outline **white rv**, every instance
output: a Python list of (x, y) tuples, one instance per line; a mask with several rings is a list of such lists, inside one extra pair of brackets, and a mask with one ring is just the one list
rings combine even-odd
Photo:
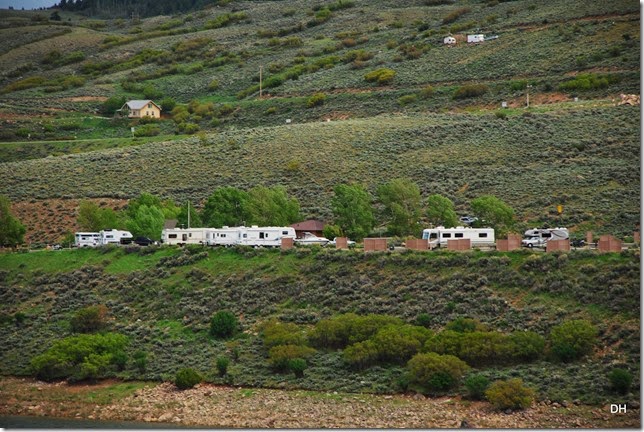
[(197, 244), (206, 244), (207, 240), (207, 233), (212, 232), (213, 228), (174, 228), (170, 229), (163, 229), (162, 231), (161, 240), (163, 244), (174, 245)]
[(446, 246), (448, 240), (470, 239), (472, 247), (483, 246), (489, 246), (494, 245), (495, 241), (494, 228), (473, 228), (460, 226), (453, 228), (447, 228), (440, 226), (435, 228), (423, 229), (422, 238), (428, 240), (429, 245), (431, 248), (435, 247)]
[(74, 243), (75, 247), (95, 247), (99, 245), (100, 232), (75, 232), (75, 241)]
[(296, 236), (295, 229), (291, 227), (263, 227), (254, 226), (250, 227), (238, 227), (240, 236), (238, 244), (252, 246), (256, 247), (260, 246), (271, 247), (280, 247), (282, 238), (290, 238), (295, 239)]
[(124, 231), (113, 229), (108, 229), (99, 231), (99, 238), (98, 245), (116, 244), (120, 244), (122, 239), (130, 239), (134, 236), (128, 231)]
[(467, 42), (470, 43), (477, 43), (485, 41), (485, 37), (484, 34), (474, 34), (470, 35), (467, 35)]
[(239, 243), (240, 237), (240, 228), (234, 227), (223, 226), (222, 228), (214, 229), (209, 229), (206, 232), (206, 244), (210, 246), (226, 246), (226, 247), (234, 245)]
[(569, 233), (567, 228), (545, 228), (541, 229), (536, 228), (525, 231), (523, 240), (521, 245), (529, 248), (536, 247), (545, 247), (547, 242), (550, 240), (564, 240), (569, 238)]

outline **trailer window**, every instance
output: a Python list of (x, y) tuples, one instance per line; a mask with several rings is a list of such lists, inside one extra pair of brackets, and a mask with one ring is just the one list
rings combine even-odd
[(488, 233), (479, 233), (478, 236), (480, 238), (486, 238), (488, 237)]
[(260, 232), (259, 234), (259, 238), (262, 239), (266, 238), (265, 237), (265, 233), (264, 232)]
[(172, 239), (176, 239), (177, 238), (177, 234), (170, 234), (169, 233), (168, 238)]
[(451, 238), (451, 233), (443, 233), (442, 236), (444, 238)]
[(552, 233), (550, 232), (543, 232), (542, 235), (543, 238), (550, 238), (552, 235)]
[(226, 234), (220, 234), (219, 236), (223, 238), (226, 237)]
[(282, 235), (288, 235), (288, 231), (282, 231)]
[(437, 239), (438, 237), (438, 233), (434, 232), (431, 232), (429, 238), (432, 239)]
[(462, 233), (455, 233), (454, 237), (457, 238), (463, 238), (464, 234)]

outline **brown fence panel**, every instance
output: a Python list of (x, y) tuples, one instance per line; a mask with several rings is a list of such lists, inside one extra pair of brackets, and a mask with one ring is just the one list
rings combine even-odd
[(385, 251), (387, 248), (387, 238), (364, 238), (364, 252), (377, 251)]
[(633, 234), (634, 243), (640, 243), (640, 233), (639, 231), (635, 231)]
[(293, 248), (294, 244), (294, 239), (292, 238), (282, 238), (281, 241), (281, 249), (284, 250), (290, 249)]
[(510, 251), (522, 248), (521, 247), (521, 243), (522, 237), (517, 234), (509, 234), (507, 239), (503, 239), (497, 240), (497, 244), (496, 246), (497, 250), (502, 251)]
[(570, 251), (570, 243), (569, 239), (564, 239), (566, 240), (549, 240), (546, 244), (546, 252), (563, 251)]
[(600, 252), (621, 252), (622, 248), (622, 241), (617, 239), (611, 235), (604, 235), (600, 237), (598, 244), (598, 248)]
[(462, 251), (471, 249), (471, 243), (470, 239), (460, 239), (458, 240), (448, 240), (447, 242), (447, 246), (448, 250)]
[(428, 240), (426, 239), (409, 239), (404, 243), (406, 243), (406, 247), (409, 249), (416, 250), (428, 250)]
[(347, 249), (348, 247), (348, 238), (346, 237), (337, 237), (336, 240), (336, 249)]
[(587, 231), (589, 232), (586, 232), (586, 243), (587, 245), (591, 245), (593, 243), (594, 237), (592, 232), (591, 231)]

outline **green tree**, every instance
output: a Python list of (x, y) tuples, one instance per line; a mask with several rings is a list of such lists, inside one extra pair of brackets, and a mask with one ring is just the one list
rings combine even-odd
[(222, 187), (217, 189), (210, 195), (205, 204), (201, 214), (201, 218), (204, 225), (209, 227), (238, 226), (245, 224), (251, 220), (251, 216), (247, 208), (250, 197), (247, 192), (234, 187)]
[[(195, 209), (191, 203), (181, 206), (179, 213), (177, 216), (177, 226), (194, 227), (203, 227), (204, 225), (200, 215)], [(188, 223), (188, 205), (190, 209), (190, 223)]]
[(301, 219), (299, 211), (300, 207), (296, 198), (289, 198), (284, 187), (278, 186), (270, 188), (262, 186), (256, 186), (249, 191), (249, 199), (246, 204), (248, 213), (250, 214), (252, 223), (263, 226), (286, 226), (296, 222)]
[(119, 220), (118, 214), (111, 208), (100, 208), (95, 202), (87, 200), (82, 200), (79, 204), (77, 223), (81, 231), (85, 231), (96, 232), (105, 229), (120, 227), (122, 225)]
[(419, 186), (409, 179), (395, 179), (378, 187), (378, 196), (380, 201), (385, 207), (384, 215), (388, 222), (388, 229), (391, 234), (400, 236), (418, 234), (419, 229), (419, 222), (421, 211), (421, 198)]
[(553, 327), (550, 333), (550, 350), (553, 356), (563, 362), (573, 361), (591, 353), (597, 337), (597, 330), (589, 321), (583, 320), (572, 320)]
[(492, 195), (485, 195), (475, 199), (471, 203), (472, 212), (481, 220), (483, 220), (495, 228), (504, 229), (511, 227), (514, 221), (514, 210), (504, 202), (498, 198)]
[(430, 223), (436, 226), (440, 226), (441, 225), (447, 228), (457, 226), (458, 222), (458, 218), (454, 208), (454, 204), (450, 199), (438, 194), (434, 194), (429, 196), (426, 202), (427, 208), (426, 214)]
[(149, 207), (156, 207), (162, 212), (165, 219), (176, 219), (181, 211), (181, 209), (171, 200), (163, 200), (159, 197), (143, 191), (139, 197), (132, 199), (128, 202), (128, 206), (126, 212), (127, 218), (135, 218), (139, 207), (145, 205)]
[(127, 229), (135, 236), (144, 236), (156, 240), (160, 239), (164, 224), (165, 216), (160, 208), (144, 204), (138, 207), (133, 217), (129, 218), (126, 223)]
[(334, 187), (334, 196), (331, 200), (331, 208), (334, 215), (335, 223), (340, 226), (343, 233), (354, 240), (362, 240), (373, 228), (375, 221), (371, 204), (372, 199), (369, 193), (363, 186), (355, 184), (351, 185), (341, 184)]
[(0, 246), (7, 246), (14, 247), (23, 242), (24, 236), (26, 229), (15, 216), (14, 217), (11, 211), (11, 204), (9, 198), (3, 195), (0, 195)]
[(126, 96), (113, 96), (108, 99), (101, 104), (100, 108), (100, 112), (105, 115), (114, 116), (116, 111), (124, 105), (126, 101)]
[(239, 330), (239, 322), (237, 317), (230, 311), (219, 311), (211, 317), (210, 328), (210, 333), (215, 337), (225, 339), (234, 335)]

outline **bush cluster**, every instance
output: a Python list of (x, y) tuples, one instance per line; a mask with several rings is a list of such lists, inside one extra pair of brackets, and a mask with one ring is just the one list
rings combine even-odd
[(464, 374), (469, 370), (469, 366), (464, 362), (456, 357), (451, 355), (442, 355), (435, 353), (422, 353), (416, 355), (408, 362), (407, 366), (410, 383), (418, 385), (422, 391), (432, 393), (443, 392), (456, 386)]
[(89, 306), (77, 311), (70, 321), (72, 331), (78, 333), (90, 333), (102, 330), (106, 326), (108, 309), (105, 305), (95, 305), (93, 306)]
[(128, 342), (128, 337), (115, 333), (105, 333), (107, 334), (77, 335), (57, 341), (44, 353), (31, 359), (31, 368), (37, 378), (46, 381), (51, 381), (59, 379), (67, 379), (71, 381), (102, 378), (113, 375), (116, 370), (123, 368), (128, 360), (124, 350)]
[(184, 390), (192, 388), (196, 385), (202, 382), (203, 378), (200, 373), (191, 368), (185, 368), (178, 371), (175, 376), (175, 384), (180, 390)]
[(596, 342), (597, 334), (597, 329), (589, 322), (585, 320), (572, 320), (563, 323), (552, 328), (549, 338), (550, 352), (554, 358), (563, 362), (568, 362), (576, 360), (586, 355), (591, 353)]
[(458, 88), (455, 92), (453, 96), (454, 99), (461, 99), (477, 97), (482, 95), (486, 93), (489, 89), (487, 85), (483, 84), (467, 84), (469, 85), (464, 85)]
[(524, 409), (530, 407), (535, 398), (535, 392), (531, 388), (524, 386), (521, 379), (516, 378), (505, 381), (494, 381), (485, 392), (487, 400), (498, 410), (515, 409)]
[(377, 331), (386, 326), (392, 324), (402, 324), (402, 320), (392, 316), (372, 314), (361, 316), (352, 313), (348, 313), (319, 321), (309, 334), (309, 339), (313, 345), (322, 348), (333, 348), (331, 349), (343, 348), (350, 344), (364, 341), (374, 335)]
[(386, 68), (382, 68), (375, 70), (364, 75), (364, 79), (368, 82), (374, 82), (380, 85), (384, 85), (391, 84), (396, 74), (394, 70)]
[(235, 334), (239, 329), (239, 322), (237, 317), (230, 311), (219, 311), (211, 317), (210, 326), (210, 332), (214, 337), (224, 339), (229, 338)]

